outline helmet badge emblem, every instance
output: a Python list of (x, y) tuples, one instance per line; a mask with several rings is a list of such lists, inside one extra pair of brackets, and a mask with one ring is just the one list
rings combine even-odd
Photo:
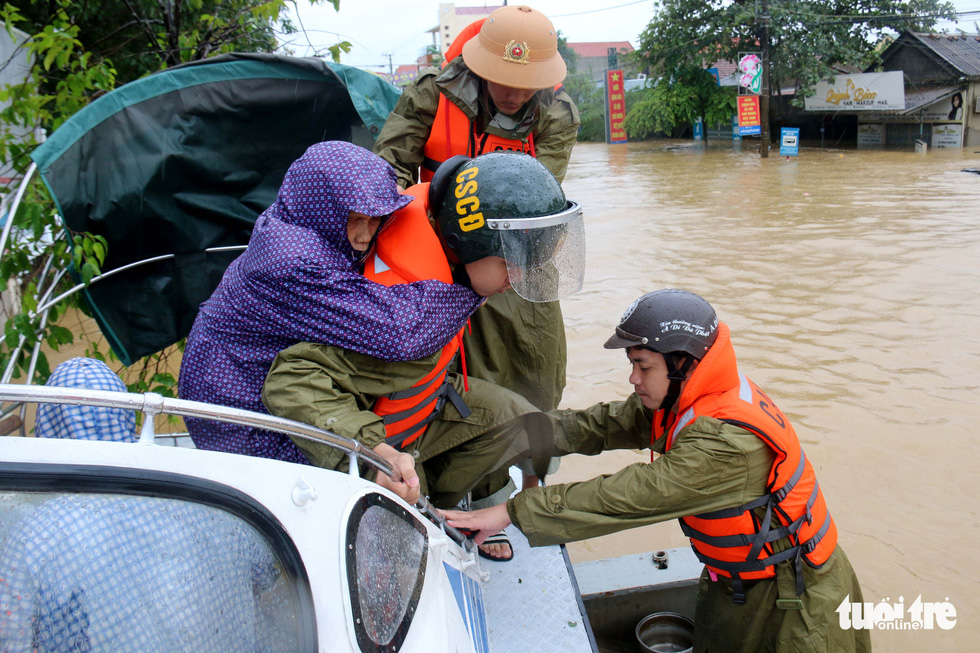
[(525, 42), (519, 42), (512, 40), (504, 47), (503, 60), (513, 63), (518, 63), (524, 65), (528, 64), (530, 60), (530, 50)]

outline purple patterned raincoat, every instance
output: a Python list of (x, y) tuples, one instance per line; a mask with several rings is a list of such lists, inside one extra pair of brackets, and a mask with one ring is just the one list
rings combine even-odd
[[(262, 386), (273, 359), (282, 350), (302, 340), (332, 345), (390, 361), (416, 360), (440, 350), (461, 328), (483, 299), (468, 288), (432, 280), (388, 287), (373, 282), (359, 274), (346, 229), (350, 211), (381, 217), (405, 207), (412, 199), (397, 192), (395, 172), (386, 162), (364, 149), (346, 142), (327, 142), (312, 146), (288, 170), (275, 203), (257, 219), (247, 250), (230, 265), (212, 296), (202, 305), (187, 341), (180, 372), (179, 393), (182, 398), (267, 413), (261, 401)], [(247, 427), (190, 419), (186, 421), (196, 447), (304, 463), (309, 461), (286, 436)]]

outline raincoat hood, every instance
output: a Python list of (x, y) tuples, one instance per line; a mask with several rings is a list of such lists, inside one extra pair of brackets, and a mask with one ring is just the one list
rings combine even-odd
[(352, 211), (370, 216), (387, 216), (407, 206), (413, 198), (398, 193), (395, 171), (387, 162), (363, 148), (348, 142), (336, 141), (320, 143), (312, 146), (290, 166), (274, 204), (261, 217), (273, 217), (287, 224), (310, 229), (328, 245), (350, 261), (355, 255), (347, 235), (348, 214)]

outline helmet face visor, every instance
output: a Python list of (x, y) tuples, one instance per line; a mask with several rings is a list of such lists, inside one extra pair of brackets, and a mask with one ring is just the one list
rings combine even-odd
[(500, 236), (501, 250), (507, 265), (511, 286), (524, 299), (534, 302), (556, 301), (581, 290), (584, 281), (585, 259), (585, 232), (581, 208), (577, 203), (569, 201), (567, 208), (559, 213), (540, 217), (497, 220), (490, 221), (487, 226)]

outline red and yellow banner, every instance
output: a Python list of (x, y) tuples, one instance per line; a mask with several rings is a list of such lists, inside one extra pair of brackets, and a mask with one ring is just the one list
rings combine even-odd
[(739, 134), (746, 135), (761, 134), (761, 120), (760, 113), (759, 96), (755, 95), (739, 95), (737, 99)]
[(607, 112), (609, 123), (609, 143), (627, 143), (627, 136), (622, 124), (625, 118), (625, 95), (622, 70), (608, 70), (606, 78), (608, 103)]

